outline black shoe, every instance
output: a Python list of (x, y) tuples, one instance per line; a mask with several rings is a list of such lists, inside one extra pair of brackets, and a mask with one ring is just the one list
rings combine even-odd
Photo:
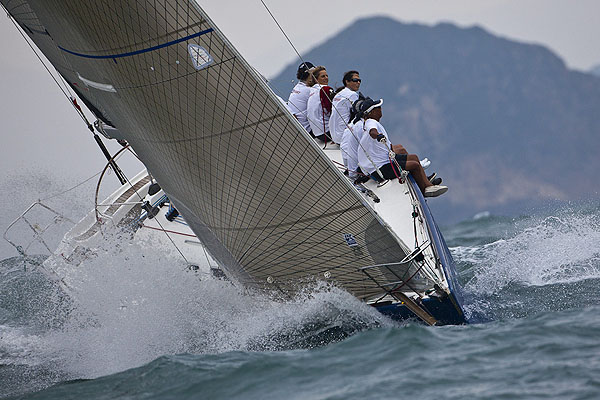
[(355, 179), (354, 183), (356, 184), (360, 184), (368, 182), (371, 178), (368, 176), (364, 175), (360, 175), (359, 177)]
[(427, 176), (427, 179), (431, 182), (437, 175), (436, 171), (435, 173), (434, 171), (431, 175)]
[(442, 178), (436, 177), (432, 179), (429, 181), (433, 184), (431, 185), (440, 185), (442, 182)]

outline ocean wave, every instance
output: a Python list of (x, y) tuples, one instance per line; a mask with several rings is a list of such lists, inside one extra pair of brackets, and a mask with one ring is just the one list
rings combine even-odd
[[(31, 320), (44, 320), (47, 324), (28, 326), (35, 334), (27, 334), (18, 330), (11, 331), (10, 346), (4, 347), (7, 364), (12, 361), (48, 365), (70, 379), (94, 378), (140, 366), (166, 354), (213, 354), (235, 351), (259, 351), (317, 347), (341, 340), (362, 330), (395, 324), (345, 291), (318, 281), (290, 299), (282, 300), (259, 293), (252, 293), (234, 286), (231, 282), (214, 278), (209, 275), (191, 271), (184, 260), (173, 250), (167, 251), (155, 243), (140, 243), (117, 236), (94, 249), (94, 256), (68, 271), (57, 263), (60, 258), (49, 259), (43, 268), (60, 270), (62, 279), (70, 285), (65, 289), (71, 302), (64, 302), (64, 296), (50, 296), (30, 304), (25, 325)], [(40, 280), (56, 288), (59, 281), (46, 278), (41, 269), (8, 268), (14, 273), (18, 272), (23, 276), (17, 281)], [(28, 286), (10, 286), (14, 298), (26, 298), (34, 295), (35, 288)], [(208, 265), (200, 265), (200, 271), (208, 269)], [(16, 323), (17, 315), (10, 319)]]
[[(481, 244), (452, 246), (451, 251), (457, 264), (460, 278), (466, 293), (465, 312), (469, 315), (483, 315), (485, 319), (518, 318), (546, 311), (556, 311), (593, 304), (600, 304), (600, 296), (595, 288), (600, 277), (600, 212), (597, 208), (574, 209), (567, 207), (550, 215), (525, 217), (512, 220), (492, 219), (483, 224), (480, 220), (461, 223), (460, 232), (470, 230), (473, 237), (489, 238)], [(498, 237), (497, 232), (505, 231), (504, 236)]]
[(578, 282), (590, 279), (600, 278), (600, 224), (596, 215), (563, 217), (551, 216), (544, 218), (539, 224), (527, 228), (513, 237), (471, 249), (459, 249), (456, 253), (470, 255), (465, 260), (479, 264), (473, 279), (466, 285), (469, 291), (479, 293), (492, 293), (497, 292), (510, 283), (517, 282), (524, 285), (539, 286)]

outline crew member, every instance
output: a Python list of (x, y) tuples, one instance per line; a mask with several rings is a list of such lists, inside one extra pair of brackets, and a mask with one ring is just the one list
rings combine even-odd
[(332, 100), (333, 89), (328, 86), (328, 75), (324, 66), (319, 66), (310, 70), (310, 72), (316, 80), (316, 84), (312, 86), (307, 105), (307, 117), (314, 137), (322, 142), (326, 142), (330, 140), (329, 123), (332, 107), (331, 98)]
[(332, 113), (330, 119), (330, 131), (334, 142), (341, 143), (343, 138), (343, 134), (350, 120), (350, 112), (352, 105), (359, 97), (358, 91), (360, 87), (361, 81), (358, 71), (352, 70), (344, 74), (343, 79), (344, 89), (335, 95), (332, 102)]
[[(382, 115), (381, 107), (383, 103), (383, 98), (377, 101), (367, 98), (361, 106), (364, 122), (364, 131), (358, 151), (358, 157), (361, 170), (372, 174), (375, 178), (379, 178), (377, 170), (382, 174), (384, 179), (395, 179), (399, 177), (401, 169), (409, 170), (425, 197), (436, 197), (446, 192), (448, 188), (442, 185), (433, 185), (426, 175), (417, 155), (407, 153), (402, 145), (392, 145), (385, 129), (380, 122)], [(390, 159), (390, 149), (395, 153), (394, 159)]]
[(307, 116), (307, 102), (311, 90), (311, 86), (315, 83), (314, 79), (309, 72), (309, 69), (315, 66), (309, 62), (304, 62), (299, 65), (297, 72), (297, 78), (299, 81), (295, 86), (289, 96), (288, 101), (288, 105), (290, 110), (304, 128), (308, 132), (312, 135), (311, 128)]

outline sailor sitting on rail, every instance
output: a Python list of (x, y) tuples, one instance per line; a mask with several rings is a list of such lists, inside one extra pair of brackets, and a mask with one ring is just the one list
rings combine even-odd
[(297, 78), (299, 81), (292, 90), (288, 99), (288, 105), (292, 113), (309, 134), (313, 135), (311, 129), (307, 116), (307, 104), (309, 95), (311, 90), (311, 86), (316, 82), (309, 72), (309, 69), (315, 67), (311, 62), (304, 62), (298, 67)]
[(351, 115), (353, 118), (344, 132), (343, 139), (340, 145), (340, 149), (347, 162), (348, 176), (353, 181), (359, 177), (361, 171), (359, 167), (358, 158), (358, 152), (359, 144), (364, 132), (364, 122), (360, 108), (365, 99), (359, 92), (360, 98), (352, 104)]
[[(344, 132), (350, 120), (350, 112), (352, 104), (359, 98), (358, 92), (361, 82), (358, 71), (352, 70), (344, 74), (343, 79), (344, 89), (337, 93), (334, 97), (332, 103), (332, 111), (330, 119), (330, 129), (332, 140), (336, 143), (342, 143)], [(346, 166), (347, 162), (343, 153), (342, 152), (342, 157)]]
[[(366, 97), (361, 106), (364, 122), (364, 132), (358, 150), (358, 159), (361, 170), (371, 174), (377, 179), (378, 175), (377, 170), (382, 174), (384, 179), (395, 179), (399, 177), (401, 169), (409, 170), (425, 197), (435, 197), (444, 193), (449, 189), (445, 186), (432, 184), (428, 179), (417, 155), (407, 153), (402, 145), (392, 145), (385, 129), (379, 122), (382, 116), (381, 106), (383, 103), (383, 99), (375, 101)], [(390, 149), (395, 153), (395, 159), (390, 158)]]
[(331, 140), (329, 124), (332, 106), (331, 102), (333, 90), (328, 84), (328, 75), (325, 66), (318, 66), (308, 71), (316, 79), (316, 83), (312, 86), (307, 105), (307, 116), (314, 137), (319, 140), (326, 143)]

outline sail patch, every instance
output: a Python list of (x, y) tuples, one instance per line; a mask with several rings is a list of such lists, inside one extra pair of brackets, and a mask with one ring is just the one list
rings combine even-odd
[(86, 86), (94, 88), (100, 90), (108, 92), (112, 92), (116, 93), (116, 90), (113, 85), (102, 83), (92, 81), (83, 77), (78, 73), (77, 72), (78, 77)]
[(358, 244), (356, 240), (352, 234), (348, 233), (344, 234), (343, 235), (344, 239), (349, 247), (354, 247), (358, 246)]
[(212, 56), (208, 52), (208, 51), (201, 46), (194, 44), (188, 44), (188, 51), (195, 69), (200, 70), (206, 67), (211, 64), (213, 60)]

